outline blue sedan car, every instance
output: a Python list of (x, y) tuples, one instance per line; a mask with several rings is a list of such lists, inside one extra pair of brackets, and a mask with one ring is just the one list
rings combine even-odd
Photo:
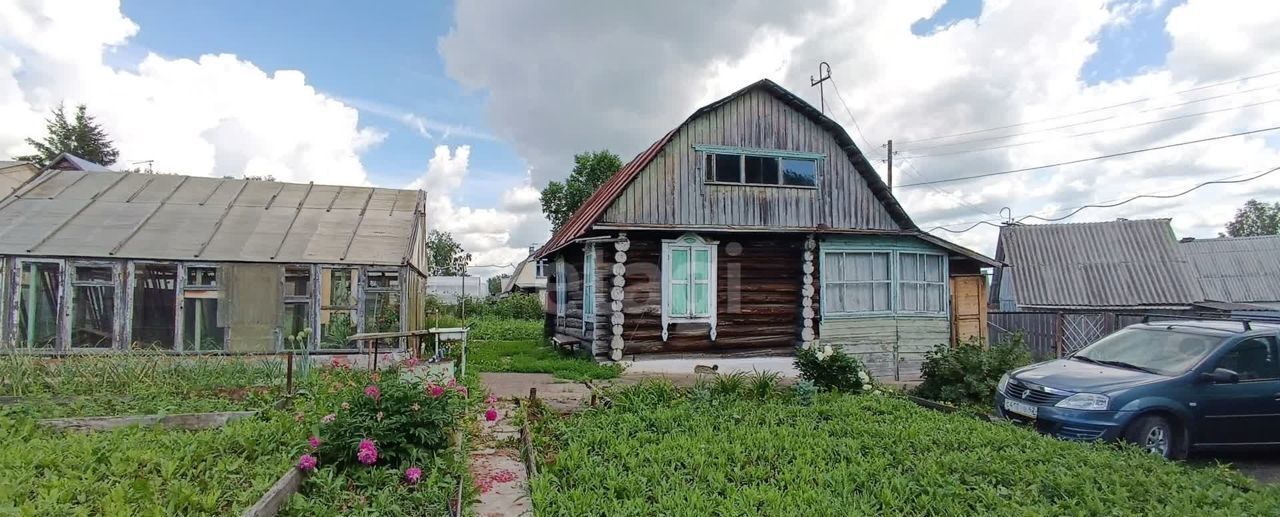
[(1070, 440), (1125, 440), (1167, 458), (1181, 458), (1194, 449), (1280, 446), (1280, 325), (1239, 322), (1193, 320), (1144, 323), (1124, 328), (1065, 358), (1016, 369), (1001, 377), (995, 399), (996, 412), (1012, 420), (1030, 424), (1043, 433)]

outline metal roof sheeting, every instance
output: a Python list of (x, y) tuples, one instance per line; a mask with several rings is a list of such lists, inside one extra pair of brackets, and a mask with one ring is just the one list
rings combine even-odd
[(51, 256), (209, 261), (328, 263), (402, 265), (414, 235), (416, 215), (421, 211), (422, 197), (418, 191), (115, 172), (49, 171), (0, 204), (0, 255)]
[(1242, 303), (1253, 302), (1280, 302), (1280, 236), (1260, 236), (1254, 237), (1199, 239), (1185, 241), (1179, 244), (1198, 274), (1201, 287), (1207, 300)]
[(1187, 305), (1203, 299), (1191, 265), (1180, 249), (1167, 219), (1089, 223), (1002, 226), (999, 238), (1000, 258), (1011, 266), (1016, 281), (1014, 287), (1018, 306), (1059, 307), (1134, 307)]

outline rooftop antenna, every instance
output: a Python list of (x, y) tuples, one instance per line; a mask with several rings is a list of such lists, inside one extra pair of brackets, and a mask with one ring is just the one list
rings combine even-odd
[(141, 161), (130, 162), (132, 165), (147, 164), (146, 173), (153, 173), (152, 167), (154, 160), (145, 160)]
[[(823, 114), (825, 114), (825, 98), (822, 83), (823, 83), (831, 78), (831, 67), (827, 62), (823, 61), (818, 66), (818, 76), (816, 79), (811, 75), (811, 86), (818, 86), (820, 91), (820, 109)], [(825, 76), (823, 71), (825, 66)]]

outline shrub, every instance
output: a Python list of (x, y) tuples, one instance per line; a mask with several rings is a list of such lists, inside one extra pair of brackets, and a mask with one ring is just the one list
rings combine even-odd
[(858, 393), (869, 387), (870, 380), (861, 362), (837, 348), (827, 345), (820, 348), (816, 346), (804, 347), (798, 349), (794, 363), (796, 368), (800, 373), (800, 378), (811, 382), (821, 390)]
[(463, 317), (463, 306), (465, 302), (465, 314), (467, 318), (488, 318), (544, 321), (545, 311), (537, 294), (523, 293), (513, 293), (502, 297), (477, 297), (469, 296), (461, 297), (456, 303), (446, 303), (434, 296), (428, 296), (424, 302), (425, 313), (429, 316), (437, 312), (443, 316)]
[(1016, 333), (1012, 338), (984, 347), (981, 342), (974, 340), (965, 342), (953, 347), (942, 344), (926, 354), (922, 369), (923, 382), (915, 391), (915, 395), (928, 399), (962, 405), (986, 405), (991, 403), (1000, 377), (1008, 371), (1029, 364), (1031, 358), (1022, 336)]
[(778, 390), (781, 378), (780, 372), (766, 371), (756, 371), (748, 378), (747, 387), (747, 393), (755, 399), (762, 400), (772, 397)]
[(479, 319), (468, 321), (471, 328), (470, 338), (474, 340), (497, 341), (543, 340), (543, 321), (508, 319), (499, 319), (488, 317)]
[(735, 397), (741, 394), (747, 383), (746, 373), (740, 372), (724, 374), (716, 375), (713, 379), (711, 387), (711, 392), (716, 395), (721, 396)]
[[(450, 435), (466, 405), (460, 388), (419, 384), (401, 379), (396, 371), (391, 371), (384, 378), (365, 387), (359, 395), (350, 398), (341, 409), (335, 412), (331, 422), (320, 424), (320, 444), (318, 451), (321, 465), (351, 466), (360, 463), (368, 465), (379, 463), (394, 465), (400, 462), (425, 456), (448, 447)], [(376, 453), (360, 455), (371, 444)]]

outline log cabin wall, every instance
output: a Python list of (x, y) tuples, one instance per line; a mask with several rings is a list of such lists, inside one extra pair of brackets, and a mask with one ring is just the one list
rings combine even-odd
[[(610, 206), (599, 222), (603, 224), (664, 225), (690, 228), (710, 227), (758, 228), (763, 230), (812, 229), (823, 223), (837, 229), (896, 230), (900, 228), (868, 186), (831, 133), (766, 91), (756, 88), (680, 127), (671, 140)], [(704, 153), (694, 150), (694, 145), (714, 145), (822, 154), (826, 157), (819, 162), (816, 188), (776, 186), (707, 184), (703, 171)]]
[(624, 317), (624, 354), (755, 350), (769, 348), (789, 349), (798, 343), (800, 330), (803, 234), (699, 233), (704, 238), (717, 241), (717, 290), (716, 294), (717, 337), (714, 342), (709, 339), (709, 325), (705, 323), (674, 323), (669, 326), (669, 338), (664, 342), (661, 335), (662, 284), (661, 267), (661, 240), (678, 238), (684, 232), (628, 232), (631, 247), (627, 253), (623, 309)]

